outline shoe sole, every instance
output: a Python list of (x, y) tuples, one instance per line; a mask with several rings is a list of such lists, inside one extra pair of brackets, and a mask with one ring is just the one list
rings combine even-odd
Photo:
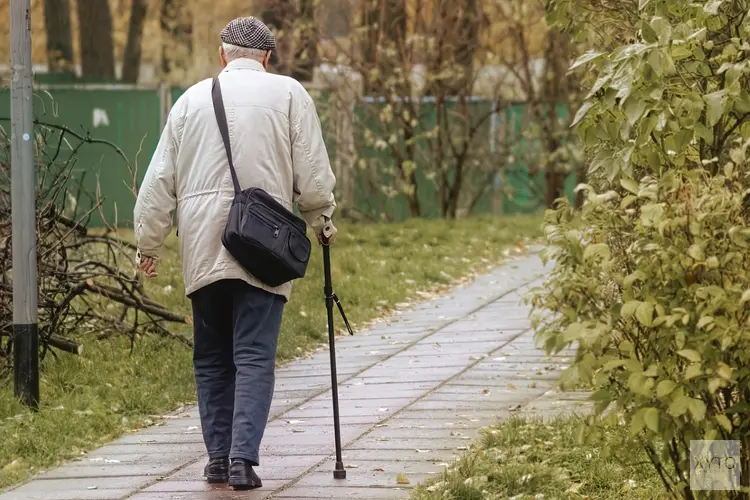
[(232, 487), (236, 490), (248, 490), (260, 488), (262, 487), (262, 483), (253, 481), (249, 482), (242, 481), (234, 479), (230, 477), (228, 481), (228, 485)]
[(227, 483), (229, 478), (228, 479), (228, 475), (210, 475), (206, 476), (206, 482), (212, 484)]

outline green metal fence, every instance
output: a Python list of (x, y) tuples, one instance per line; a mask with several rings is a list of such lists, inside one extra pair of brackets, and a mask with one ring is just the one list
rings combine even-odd
[[(110, 142), (119, 147), (130, 162), (130, 167), (112, 147), (102, 144), (86, 144), (79, 150), (75, 173), (84, 179), (84, 187), (94, 193), (98, 186), (104, 198), (102, 212), (107, 220), (125, 226), (131, 224), (134, 199), (131, 189), (135, 170), (136, 180), (140, 182), (158, 141), (166, 110), (184, 93), (183, 89), (175, 88), (163, 93), (154, 89), (140, 89), (122, 85), (82, 86), (52, 85), (35, 89), (34, 118), (45, 123), (67, 128), (80, 135)], [(538, 145), (522, 137), (525, 106), (518, 104), (493, 111), (493, 102), (474, 98), (470, 105), (470, 116), (488, 116), (475, 136), (473, 148), (485, 148), (489, 162), (497, 161), (498, 174), (488, 187), (487, 169), (471, 170), (466, 180), (467, 192), (483, 193), (473, 208), (476, 213), (498, 212), (509, 213), (529, 212), (540, 209), (543, 200), (537, 195), (545, 190), (543, 173), (531, 177), (529, 163), (533, 163)], [(362, 100), (355, 105), (355, 142), (358, 156), (367, 160), (367, 168), (356, 170), (354, 186), (354, 203), (358, 211), (374, 218), (385, 210), (393, 220), (405, 219), (410, 213), (408, 202), (403, 195), (393, 195), (387, 188), (395, 183), (393, 155), (367, 144), (364, 131), (369, 129), (382, 137), (382, 125), (375, 117), (384, 104), (371, 100)], [(422, 215), (426, 217), (440, 216), (439, 194), (427, 168), (416, 171), (419, 186), (418, 197)], [(332, 133), (336, 104), (327, 92), (311, 92), (316, 100), (331, 160), (335, 162), (336, 146)], [(423, 132), (433, 127), (436, 120), (435, 105), (428, 101), (421, 103), (418, 130)], [(430, 166), (434, 155), (434, 141), (418, 140), (416, 144), (421, 165)], [(0, 90), (0, 126), (8, 130), (10, 113), (9, 92)], [(67, 131), (62, 146), (62, 154), (72, 154), (80, 141)], [(514, 160), (506, 165), (502, 163), (500, 153), (512, 144)], [(575, 179), (571, 176), (566, 184), (566, 194), (571, 197)], [(51, 142), (56, 148), (61, 131), (56, 130)], [(93, 225), (101, 224), (101, 218), (96, 213), (92, 221)], [(78, 213), (89, 208), (82, 198)], [(449, 168), (448, 176), (455, 175)]]
[[(141, 180), (159, 137), (161, 100), (158, 92), (152, 89), (138, 89), (114, 86), (81, 88), (72, 86), (61, 86), (35, 90), (34, 118), (40, 122), (69, 129), (69, 133), (58, 128), (49, 129), (46, 153), (53, 154), (59, 148), (56, 162), (65, 161), (72, 156), (77, 156), (74, 167), (76, 178), (92, 196), (80, 196), (77, 209), (79, 214), (89, 211), (98, 188), (103, 199), (102, 212), (108, 222), (126, 226), (132, 224), (134, 197), (131, 190), (134, 173)], [(9, 134), (10, 100), (9, 90), (0, 91), (0, 124)], [(111, 146), (101, 142), (85, 143), (89, 138), (109, 142), (122, 150), (127, 161)], [(102, 219), (97, 209), (92, 215), (92, 226), (102, 225)], [(71, 186), (72, 195), (78, 194), (77, 187)], [(37, 126), (37, 134), (41, 133), (41, 127)]]

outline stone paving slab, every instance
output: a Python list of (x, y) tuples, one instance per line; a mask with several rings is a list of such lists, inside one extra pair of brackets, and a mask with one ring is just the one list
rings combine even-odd
[[(234, 492), (226, 486), (207, 485), (201, 478), (205, 460), (197, 409), (187, 408), (169, 416), (162, 424), (125, 436), (79, 460), (42, 475), (24, 485), (0, 495), (0, 500), (98, 500), (121, 499), (143, 500), (326, 499), (406, 499), (414, 486), (439, 474), (479, 436), (481, 429), (511, 415), (549, 416), (587, 409), (586, 393), (559, 394), (553, 383), (572, 355), (571, 351), (549, 357), (535, 348), (530, 330), (529, 307), (521, 303), (524, 294), (544, 276), (545, 270), (535, 254), (497, 269), (442, 297), (415, 306), (352, 336), (341, 337), (337, 340), (343, 456), (349, 474), (346, 481), (332, 479), (334, 445), (330, 391), (329, 355), (325, 348), (277, 370), (275, 397), (261, 452), (261, 466), (257, 468), (265, 487), (251, 492)], [(399, 473), (409, 478), (409, 484), (396, 484)]]

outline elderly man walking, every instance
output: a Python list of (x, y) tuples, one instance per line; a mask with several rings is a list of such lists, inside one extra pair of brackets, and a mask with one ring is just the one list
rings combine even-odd
[[(172, 228), (172, 213), (176, 210), (180, 251), (187, 297), (191, 298), (194, 321), (194, 366), (203, 436), (209, 458), (204, 474), (209, 482), (227, 482), (236, 489), (249, 489), (263, 486), (253, 467), (260, 465), (259, 449), (270, 410), (274, 386), (274, 365), (283, 309), (292, 289), (290, 281), (274, 287), (250, 274), (226, 249), (221, 240), (235, 193), (225, 148), (212, 105), (212, 79), (205, 80), (191, 87), (175, 102), (140, 189), (134, 213), (135, 232), (140, 270), (147, 276), (156, 276), (159, 251)], [(314, 103), (304, 87), (294, 79), (265, 72), (276, 40), (267, 26), (254, 17), (233, 19), (221, 32), (220, 57), (223, 69), (218, 77), (223, 98), (229, 137), (237, 178), (243, 189), (260, 188), (289, 211), (296, 201), (299, 212), (318, 237), (332, 241), (337, 231), (330, 220), (336, 206), (333, 193), (335, 183)]]

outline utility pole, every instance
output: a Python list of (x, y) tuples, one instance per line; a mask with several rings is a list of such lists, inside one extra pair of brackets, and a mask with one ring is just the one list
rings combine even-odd
[(39, 369), (38, 365), (37, 272), (36, 225), (34, 135), (32, 109), (32, 80), (30, 10), (30, 0), (10, 0), (11, 51), (11, 160), (13, 307), (14, 387), (16, 396), (26, 405), (37, 410), (39, 402)]

